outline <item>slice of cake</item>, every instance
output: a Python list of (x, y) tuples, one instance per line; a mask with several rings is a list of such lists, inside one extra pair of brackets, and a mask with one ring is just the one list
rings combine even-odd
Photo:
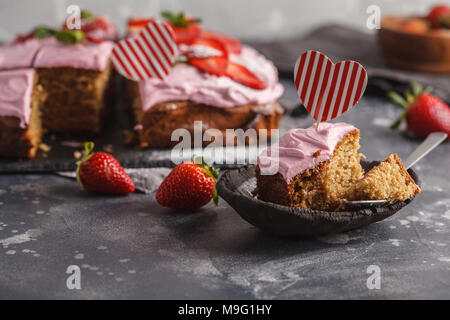
[(41, 109), (43, 126), (50, 131), (57, 132), (96, 134), (100, 133), (109, 108), (109, 97), (112, 86), (112, 68), (109, 60), (114, 43), (109, 41), (104, 41), (98, 44), (88, 42), (76, 44), (65, 44), (57, 42), (42, 47), (37, 53), (33, 64), (37, 71), (40, 83), (49, 96)]
[(420, 192), (420, 188), (415, 183), (405, 168), (397, 154), (392, 154), (378, 165), (369, 170), (357, 184), (351, 188), (347, 197), (351, 200), (387, 200), (391, 201), (400, 200), (405, 200), (412, 197)]
[(0, 71), (0, 156), (8, 156), (33, 158), (39, 146), (43, 132), (40, 117), (40, 106), (45, 97), (41, 86), (37, 84), (38, 81), (36, 73), (33, 69), (17, 69), (17, 70)]
[(314, 125), (306, 129), (293, 129), (287, 132), (281, 139), (259, 155), (256, 169), (257, 187), (255, 192), (260, 200), (277, 203), (282, 205), (328, 211), (332, 211), (338, 208), (348, 189), (363, 177), (363, 170), (360, 165), (359, 142), (359, 130), (353, 126), (345, 123), (325, 123), (320, 123), (318, 131)]

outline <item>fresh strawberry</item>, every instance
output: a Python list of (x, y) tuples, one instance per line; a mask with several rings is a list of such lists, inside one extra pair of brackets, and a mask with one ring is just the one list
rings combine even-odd
[(96, 152), (92, 153), (94, 146), (94, 142), (86, 142), (82, 158), (77, 163), (77, 168), (76, 172), (77, 180), (81, 187), (81, 188), (93, 193), (114, 194), (126, 194), (134, 192), (135, 186), (132, 180), (119, 163), (112, 155), (102, 152)]
[(400, 95), (394, 92), (390, 92), (389, 95), (390, 99), (395, 103), (405, 108), (398, 120), (391, 125), (391, 129), (397, 129), (403, 120), (406, 118), (407, 128), (417, 136), (423, 138), (425, 138), (430, 133), (439, 131), (447, 133), (450, 140), (450, 108), (444, 101), (428, 92), (432, 90), (429, 86), (426, 90), (422, 90), (422, 86), (413, 82), (411, 85), (412, 91), (407, 91), (404, 98)]
[(200, 35), (201, 40), (202, 39), (213, 39), (218, 41), (222, 43), (230, 54), (240, 54), (242, 46), (240, 41), (234, 38), (230, 37), (217, 33), (211, 31), (203, 30)]
[(434, 7), (433, 7), (431, 11), (429, 13), (427, 17), (428, 20), (433, 28), (440, 28), (441, 26), (441, 19), (445, 19), (449, 17), (450, 17), (450, 7), (446, 5), (438, 5)]
[(200, 27), (201, 20), (197, 18), (191, 16), (187, 16), (182, 12), (175, 14), (169, 11), (165, 11), (161, 13), (161, 14), (164, 19), (169, 22), (173, 29), (175, 36), (175, 43), (180, 44), (190, 44), (200, 36), (201, 30), (201, 25)]
[(404, 31), (410, 33), (420, 34), (425, 32), (429, 30), (429, 25), (427, 21), (422, 19), (409, 19), (403, 24), (402, 29)]
[(196, 67), (202, 71), (218, 76), (226, 75), (225, 74), (228, 64), (228, 56), (227, 51), (223, 45), (219, 41), (210, 39), (198, 39), (191, 43), (191, 46), (199, 46), (208, 47), (222, 54), (220, 55), (209, 57), (195, 57), (194, 55), (188, 56), (188, 63)]
[(225, 75), (230, 78), (237, 82), (254, 89), (266, 89), (266, 84), (261, 80), (253, 73), (248, 69), (244, 66), (234, 62), (229, 61)]
[(160, 205), (178, 210), (195, 210), (200, 208), (208, 203), (212, 198), (217, 206), (218, 201), (218, 197), (215, 186), (219, 171), (217, 169), (207, 166), (204, 162), (202, 157), (201, 161), (191, 161), (185, 162), (175, 167), (163, 181), (157, 191), (156, 195), (156, 199)]

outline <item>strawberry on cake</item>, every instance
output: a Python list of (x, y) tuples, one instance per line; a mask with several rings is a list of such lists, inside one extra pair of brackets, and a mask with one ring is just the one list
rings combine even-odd
[[(270, 138), (270, 129), (277, 129), (283, 112), (277, 101), (284, 91), (278, 80), (277, 71), (273, 64), (251, 47), (241, 45), (238, 40), (212, 32), (201, 30), (200, 20), (183, 14), (173, 14), (166, 12), (162, 14), (173, 28), (179, 53), (178, 60), (166, 79), (151, 78), (139, 82), (127, 81), (127, 90), (136, 123), (141, 147), (167, 148), (179, 143), (171, 140), (172, 132), (180, 128), (188, 129), (192, 134), (194, 130), (194, 121), (202, 121), (204, 131), (210, 128), (218, 129), (227, 140), (236, 138), (226, 136), (226, 129), (267, 129)], [(128, 33), (133, 37), (152, 19), (134, 19), (129, 20)], [(206, 145), (212, 142), (202, 142)]]

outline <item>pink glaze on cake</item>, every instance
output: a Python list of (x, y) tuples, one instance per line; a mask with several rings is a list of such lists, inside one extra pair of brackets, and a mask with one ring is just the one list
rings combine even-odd
[(110, 41), (105, 41), (99, 44), (86, 43), (73, 45), (69, 44), (55, 43), (42, 47), (37, 54), (34, 63), (34, 67), (39, 68), (73, 67), (73, 68), (103, 71), (106, 67), (111, 54), (114, 43)]
[(20, 127), (25, 128), (29, 121), (31, 112), (31, 95), (33, 90), (35, 73), (34, 69), (18, 69), (14, 70), (0, 71), (0, 116), (6, 116), (20, 118)]
[(56, 39), (52, 38), (38, 40), (40, 39), (31, 39), (24, 42), (11, 43), (1, 46), (0, 47), (0, 69), (4, 69), (27, 68), (32, 67), (34, 59), (39, 49), (43, 46), (56, 43)]
[[(313, 168), (322, 162), (329, 160), (333, 155), (334, 150), (339, 141), (348, 133), (358, 128), (346, 123), (332, 123), (324, 122), (319, 124), (319, 131), (317, 131), (315, 124), (306, 129), (291, 129), (277, 142), (261, 153), (258, 158), (258, 165), (262, 174), (271, 174), (280, 173), (286, 182), (290, 183), (291, 179), (300, 173)], [(320, 149), (320, 155), (315, 157), (313, 156)]]
[(172, 101), (181, 101), (188, 100), (195, 103), (211, 105), (217, 107), (230, 108), (241, 105), (250, 104), (266, 104), (276, 101), (282, 94), (284, 89), (278, 81), (278, 76), (277, 71), (273, 64), (255, 50), (249, 47), (244, 46), (240, 55), (231, 55), (230, 59), (236, 62), (243, 64), (267, 84), (267, 88), (262, 90), (256, 90), (238, 83), (227, 77), (223, 76), (219, 77), (199, 71), (198, 69), (186, 63), (179, 63), (172, 70), (168, 77), (164, 80), (156, 79), (152, 78), (139, 83), (139, 87), (143, 110), (145, 111), (157, 104)]

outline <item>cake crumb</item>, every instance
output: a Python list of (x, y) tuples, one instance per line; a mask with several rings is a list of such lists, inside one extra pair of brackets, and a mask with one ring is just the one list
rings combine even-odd
[(49, 152), (51, 149), (52, 148), (48, 145), (44, 143), (42, 143), (39, 145), (39, 149), (45, 152)]
[(124, 138), (124, 142), (126, 145), (130, 145), (138, 143), (137, 142), (137, 135), (135, 133), (128, 130), (123, 130)]
[(74, 158), (76, 159), (80, 159), (82, 155), (83, 154), (79, 151), (75, 151), (73, 154)]
[(321, 149), (318, 149), (315, 153), (314, 151), (313, 157), (316, 157), (320, 156), (321, 152)]
[(104, 145), (103, 148), (104, 151), (110, 153), (114, 152), (113, 151), (112, 145), (110, 144), (106, 145)]

